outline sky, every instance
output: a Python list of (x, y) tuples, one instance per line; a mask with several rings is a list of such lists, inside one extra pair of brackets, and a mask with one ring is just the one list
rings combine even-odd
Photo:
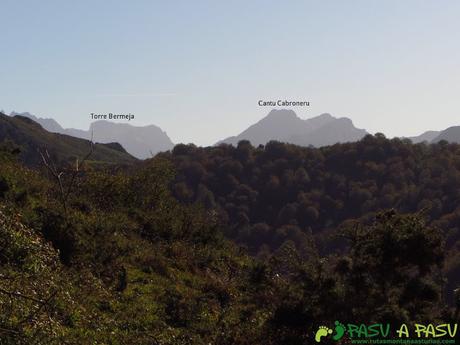
[(300, 118), (308, 118), (324, 113), (351, 118), (356, 126), (372, 133), (382, 132), (389, 137), (417, 135), (428, 129), (440, 130), (460, 123), (460, 1), (391, 0), (379, 1), (250, 1), (174, 1), (137, 0), (125, 1), (0, 0), (0, 110), (27, 112), (43, 117), (52, 117), (65, 127), (87, 129), (91, 121), (89, 113), (135, 114), (135, 119), (129, 122), (137, 126), (153, 124), (161, 127), (176, 144), (180, 142), (211, 145), (223, 138), (237, 134), (266, 115), (272, 109), (258, 106), (258, 100), (310, 101), (310, 107), (293, 107)]

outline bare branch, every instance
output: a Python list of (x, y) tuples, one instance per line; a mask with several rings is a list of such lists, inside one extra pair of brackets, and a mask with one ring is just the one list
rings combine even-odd
[(25, 322), (31, 321), (35, 316), (39, 314), (42, 309), (47, 306), (48, 306), (52, 299), (56, 296), (58, 291), (56, 289), (54, 292), (49, 295), (49, 297), (42, 301), (36, 311), (30, 313), (27, 317), (20, 321), (19, 320), (19, 324), (21, 324)]
[[(67, 191), (65, 194), (65, 200), (66, 202), (71, 193), (74, 183), (76, 177), (77, 177), (79, 170), (77, 166), (77, 169), (73, 171), (70, 182), (68, 186)], [(80, 169), (82, 169), (86, 161), (92, 154), (94, 150), (93, 137), (93, 132), (92, 132), (89, 151), (84, 157), (81, 161), (80, 165)]]
[(64, 209), (65, 214), (67, 215), (67, 202), (70, 195), (75, 182), (75, 180), (81, 168), (83, 168), (84, 164), (94, 152), (93, 133), (92, 131), (89, 150), (87, 154), (82, 159), (80, 164), (78, 164), (78, 157), (77, 160), (77, 164), (70, 177), (67, 187), (64, 186), (64, 176), (65, 172), (63, 171), (58, 172), (56, 166), (51, 158), (50, 153), (46, 149), (44, 154), (39, 148), (38, 151), (44, 165), (52, 176), (56, 180), (59, 187), (60, 194), (60, 198)]
[(42, 303), (45, 301), (36, 298), (25, 295), (19, 292), (14, 292), (6, 290), (2, 288), (0, 288), (0, 293), (6, 294), (7, 295), (11, 297), (17, 297), (33, 301), (37, 303)]

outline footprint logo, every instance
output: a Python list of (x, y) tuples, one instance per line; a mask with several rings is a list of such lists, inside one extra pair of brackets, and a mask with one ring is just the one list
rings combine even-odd
[(330, 334), (332, 334), (333, 330), (325, 326), (319, 326), (319, 328), (316, 333), (315, 336), (315, 341), (319, 343), (320, 341), (321, 343), (321, 338)]
[(333, 337), (333, 340), (337, 341), (341, 339), (344, 336), (346, 329), (344, 325), (338, 321), (335, 321), (335, 333)]

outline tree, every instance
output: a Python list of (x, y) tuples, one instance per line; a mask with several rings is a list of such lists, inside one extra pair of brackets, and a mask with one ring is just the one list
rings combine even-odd
[(371, 226), (367, 226), (360, 223), (346, 230), (346, 236), (350, 242), (349, 265), (346, 269), (342, 266), (341, 270), (344, 274), (346, 290), (345, 295), (350, 307), (357, 311), (355, 318), (372, 321), (387, 320), (397, 322), (419, 321), (429, 322), (440, 316), (442, 311), (442, 303), (441, 296), (443, 284), (442, 269), (444, 258), (444, 243), (442, 233), (437, 229), (427, 226), (421, 214), (402, 215), (391, 210), (378, 214)]

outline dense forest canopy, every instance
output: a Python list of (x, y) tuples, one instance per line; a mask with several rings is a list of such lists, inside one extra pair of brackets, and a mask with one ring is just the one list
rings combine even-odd
[(133, 165), (107, 168), (89, 161), (76, 172), (74, 163), (55, 167), (62, 175), (59, 181), (44, 165), (36, 171), (26, 167), (17, 160), (18, 150), (7, 147), (0, 150), (0, 344), (267, 344), (271, 345), (311, 343), (318, 326), (339, 320), (353, 322), (448, 322), (454, 320), (456, 312), (452, 292), (459, 279), (459, 211), (457, 207), (460, 183), (460, 146), (441, 143), (434, 145), (418, 145), (377, 135), (365, 137), (361, 142), (313, 149), (273, 142), (256, 149), (247, 142), (240, 142), (237, 147), (227, 146), (200, 148), (190, 145), (177, 145), (173, 151)]
[(425, 217), (429, 224), (440, 229), (445, 237), (448, 256), (446, 271), (449, 277), (447, 294), (452, 297), (452, 290), (460, 284), (460, 145), (443, 142), (434, 145), (420, 144), (414, 145), (408, 140), (395, 139), (389, 140), (381, 134), (367, 136), (358, 142), (329, 146), (321, 148), (305, 148), (273, 141), (264, 146), (254, 147), (247, 141), (240, 141), (237, 147), (222, 145), (217, 147), (199, 148), (192, 145), (177, 145), (171, 153), (164, 155), (172, 160), (177, 169), (177, 174), (173, 188), (174, 195), (183, 202), (200, 202), (206, 207), (219, 213), (229, 237), (246, 246), (252, 254), (271, 252), (279, 248), (286, 240), (292, 240), (301, 253), (311, 233), (314, 237), (322, 254), (328, 254), (343, 250), (345, 242), (338, 236), (341, 227), (355, 220), (371, 222), (378, 212), (387, 209), (394, 209), (402, 213), (417, 213)]

